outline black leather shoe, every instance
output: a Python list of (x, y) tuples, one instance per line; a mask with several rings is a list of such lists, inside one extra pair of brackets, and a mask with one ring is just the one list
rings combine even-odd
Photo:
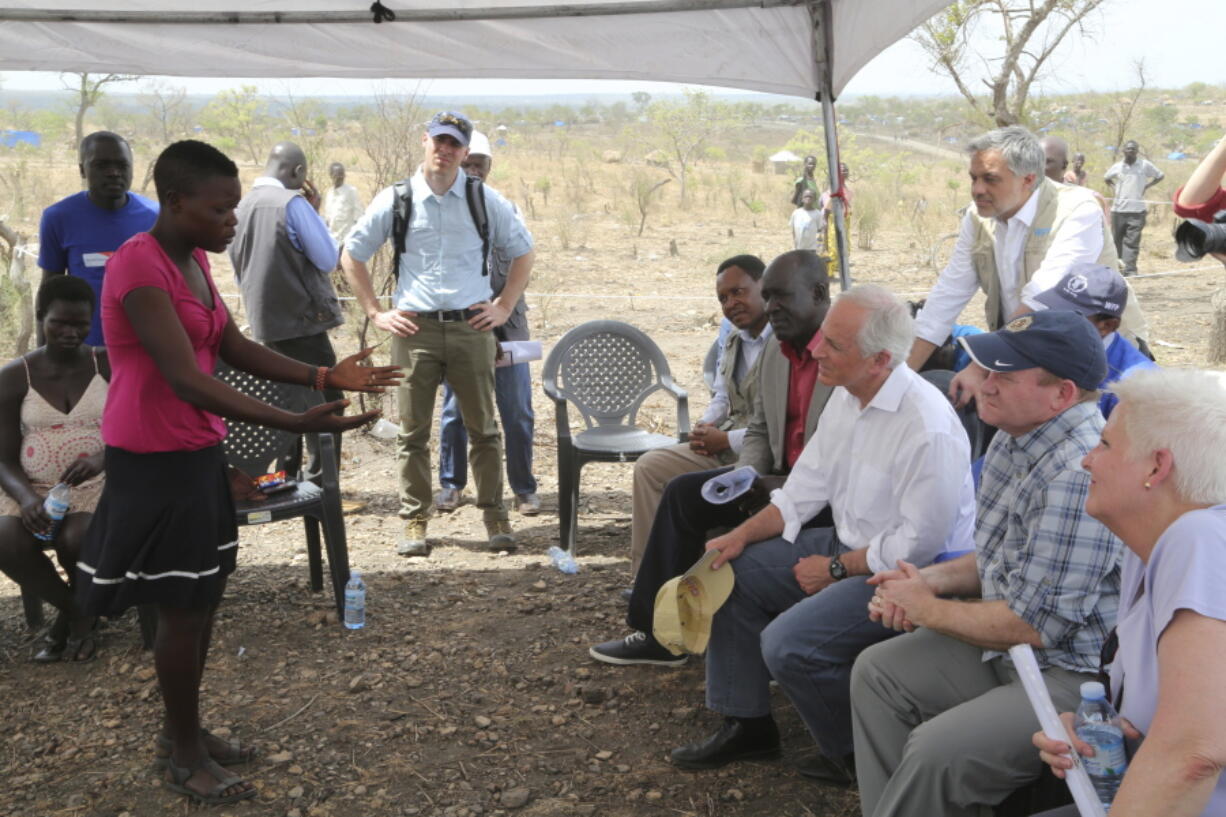
[(714, 769), (736, 761), (774, 759), (780, 755), (780, 738), (773, 719), (766, 720), (751, 731), (742, 721), (728, 717), (717, 732), (705, 740), (674, 749), (670, 756), (671, 763), (679, 768), (691, 770)]
[(842, 787), (850, 787), (855, 785), (856, 781), (855, 772), (854, 755), (849, 754), (842, 760), (835, 760), (818, 753), (811, 759), (798, 765), (798, 770), (801, 775), (809, 779), (831, 785)]

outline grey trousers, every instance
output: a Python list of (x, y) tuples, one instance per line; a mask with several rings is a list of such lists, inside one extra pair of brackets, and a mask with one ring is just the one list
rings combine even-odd
[(1144, 210), (1140, 212), (1112, 212), (1111, 217), (1113, 235), (1118, 255), (1121, 260), (1124, 274), (1135, 274), (1137, 270), (1137, 260), (1139, 253), (1142, 232), (1146, 224), (1147, 214)]
[(852, 751), (850, 703), (850, 675), (854, 659), (865, 647), (894, 636), (898, 633), (868, 619), (867, 604), (874, 591), (863, 576), (850, 577), (809, 596), (798, 586), (792, 569), (799, 559), (816, 554), (831, 556), (844, 550), (832, 528), (811, 528), (800, 531), (795, 544), (778, 537), (751, 545), (732, 563), (737, 577), (733, 593), (714, 617), (707, 659), (707, 706), (718, 713), (738, 717), (755, 717), (769, 713), (769, 681), (773, 677), (794, 704), (824, 756), (840, 760)]
[[(922, 628), (914, 633), (868, 649), (857, 660), (852, 675), (852, 714), (858, 783), (864, 817), (911, 815), (915, 817), (979, 815), (1004, 800), (1010, 793), (1038, 778), (1043, 767), (1030, 738), (1040, 727), (1014, 670), (999, 657), (984, 663), (981, 648)], [(1095, 676), (1052, 667), (1043, 673), (1057, 711), (1072, 711), (1079, 702), (1079, 685)]]

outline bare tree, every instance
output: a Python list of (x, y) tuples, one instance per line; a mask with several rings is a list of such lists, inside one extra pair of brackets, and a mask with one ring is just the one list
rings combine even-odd
[(1137, 80), (1137, 86), (1126, 96), (1117, 98), (1109, 108), (1108, 115), (1112, 120), (1111, 125), (1114, 136), (1112, 151), (1113, 158), (1119, 153), (1128, 131), (1137, 105), (1147, 86), (1147, 79), (1145, 68), (1144, 59), (1135, 60), (1133, 64)]
[[(1074, 30), (1084, 34), (1086, 17), (1106, 0), (959, 0), (922, 25), (912, 36), (932, 59), (934, 68), (949, 76), (976, 112), (1001, 127), (1023, 122), (1031, 87), (1066, 36)], [(982, 26), (992, 26), (1004, 50), (1001, 55), (978, 54), (971, 42)], [(971, 77), (978, 63), (986, 75), (982, 80), (988, 93), (982, 96), (974, 92)]]
[(84, 119), (88, 110), (96, 105), (103, 95), (105, 86), (117, 83), (134, 81), (137, 77), (133, 75), (119, 74), (91, 74), (87, 72), (65, 72), (60, 75), (63, 87), (75, 95), (74, 102), (76, 106), (75, 123), (75, 144), (79, 145), (83, 137)]
[[(190, 132), (192, 125), (192, 107), (188, 101), (186, 87), (174, 86), (155, 81), (146, 86), (139, 98), (147, 124), (144, 130), (154, 133), (162, 148), (173, 142), (184, 137)], [(151, 181), (154, 162), (149, 160), (141, 187), (141, 193), (146, 191)], [(160, 148), (153, 151), (154, 156), (160, 152)]]
[(635, 170), (629, 189), (640, 216), (637, 235), (642, 236), (655, 193), (672, 179), (666, 178), (655, 183), (645, 171)]
[(662, 165), (679, 182), (681, 203), (684, 207), (688, 202), (688, 176), (694, 162), (699, 158), (710, 139), (730, 128), (737, 120), (737, 112), (729, 105), (712, 101), (705, 92), (685, 89), (685, 103), (662, 101), (652, 103), (646, 111), (657, 140), (668, 162)]
[[(375, 191), (381, 190), (399, 180), (407, 178), (416, 165), (416, 157), (424, 127), (421, 110), (420, 85), (408, 93), (395, 93), (384, 87), (376, 88), (371, 105), (359, 108), (354, 112), (360, 124), (354, 134), (355, 141), (371, 162)], [(392, 270), (389, 246), (385, 245), (371, 262), (371, 275), (376, 295), (390, 295), (394, 290), (397, 272)], [(360, 348), (366, 348), (370, 321), (364, 315), (356, 330)], [(347, 282), (341, 276), (337, 280), (339, 291), (349, 294)], [(364, 396), (359, 393), (359, 403), (364, 406)]]

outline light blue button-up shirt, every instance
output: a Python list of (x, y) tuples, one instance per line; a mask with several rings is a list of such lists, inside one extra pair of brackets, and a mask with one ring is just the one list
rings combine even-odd
[[(491, 299), (490, 277), (482, 274), (482, 242), (468, 207), (465, 192), (465, 173), (458, 172), (454, 183), (442, 196), (435, 195), (419, 170), (410, 180), (413, 208), (405, 250), (401, 257), (395, 300), (395, 308), (415, 312), (463, 309)], [(351, 231), (346, 241), (346, 249), (355, 260), (366, 263), (391, 236), (393, 221), (394, 188), (388, 187), (376, 196)], [(508, 200), (487, 185), (484, 190), (490, 235), (491, 252), (500, 251), (505, 257), (518, 258), (533, 248), (532, 237)]]

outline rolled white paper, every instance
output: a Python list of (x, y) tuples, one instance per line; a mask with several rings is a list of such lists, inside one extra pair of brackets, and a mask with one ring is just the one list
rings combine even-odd
[(496, 361), (496, 367), (503, 367), (542, 359), (542, 346), (540, 341), (528, 341), (506, 341), (499, 343), (503, 354)]
[[(1051, 739), (1069, 743), (1069, 737), (1051, 699), (1032, 649), (1029, 645), (1021, 644), (1010, 648), (1009, 653), (1017, 670), (1030, 703), (1046, 736)], [(1079, 755), (1073, 750), (1074, 767), (1066, 771), (1065, 781), (1069, 788), (1081, 817), (1106, 817), (1103, 809)]]

